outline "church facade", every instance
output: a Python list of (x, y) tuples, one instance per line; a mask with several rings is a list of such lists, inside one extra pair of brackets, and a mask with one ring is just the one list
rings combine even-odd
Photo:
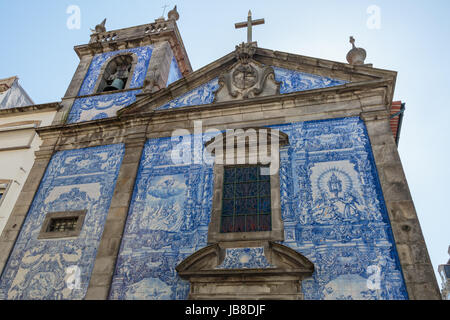
[[(250, 38), (229, 54), (198, 70), (193, 72), (176, 23), (180, 15), (175, 9), (169, 12), (168, 19), (160, 18), (151, 24), (111, 31), (99, 25), (88, 44), (75, 47), (80, 62), (52, 125), (37, 130), (43, 142), (17, 204), (0, 238), (0, 299), (367, 299), (440, 299), (439, 291), (398, 153), (391, 125), (396, 72), (378, 69), (364, 63), (365, 50), (353, 46), (346, 64), (259, 48)], [(250, 15), (247, 25), (251, 28), (253, 22)]]

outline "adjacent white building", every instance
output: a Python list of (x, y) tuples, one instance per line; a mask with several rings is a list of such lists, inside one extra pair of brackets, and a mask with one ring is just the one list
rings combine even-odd
[(19, 84), (17, 76), (5, 79), (0, 79), (0, 233), (2, 232), (18, 198), (24, 184), (33, 165), (35, 157), (34, 152), (40, 147), (41, 141), (35, 130), (39, 127), (51, 125), (53, 119), (59, 107), (59, 103), (53, 103), (42, 105), (36, 105), (25, 91)]

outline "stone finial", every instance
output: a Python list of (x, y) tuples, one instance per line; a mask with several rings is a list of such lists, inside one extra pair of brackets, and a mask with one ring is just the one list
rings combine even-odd
[(95, 30), (91, 29), (92, 32), (95, 33), (101, 33), (106, 32), (106, 26), (105, 28), (106, 21), (107, 19), (105, 18), (101, 23), (95, 26)]
[(352, 49), (348, 52), (347, 56), (347, 60), (350, 65), (363, 65), (367, 55), (366, 51), (362, 48), (357, 48), (355, 45), (355, 40), (353, 36), (350, 37), (350, 42), (352, 45)]
[(173, 10), (172, 8), (171, 12), (170, 10), (168, 14), (168, 19), (171, 20), (177, 21), (179, 18), (179, 13), (177, 11), (177, 7), (176, 4)]

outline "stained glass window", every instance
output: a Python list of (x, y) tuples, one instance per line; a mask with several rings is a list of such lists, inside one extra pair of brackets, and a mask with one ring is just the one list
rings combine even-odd
[(270, 176), (261, 174), (261, 169), (264, 166), (226, 166), (224, 175), (223, 201), (221, 223), (221, 233), (271, 231), (271, 199)]

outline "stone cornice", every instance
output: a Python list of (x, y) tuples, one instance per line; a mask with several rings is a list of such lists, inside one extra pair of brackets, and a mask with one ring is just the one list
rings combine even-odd
[[(350, 83), (339, 86), (317, 89), (303, 91), (280, 95), (261, 97), (243, 100), (222, 102), (196, 106), (191, 106), (165, 110), (158, 110), (148, 109), (150, 110), (134, 114), (140, 116), (152, 114), (159, 115), (172, 115), (181, 113), (211, 110), (216, 110), (216, 109), (240, 106), (245, 107), (243, 106), (258, 104), (276, 102), (281, 102), (294, 99), (307, 99), (311, 97), (317, 97), (320, 102), (327, 95), (338, 95), (349, 92), (355, 92), (367, 89), (386, 88), (393, 84), (391, 80), (378, 79), (370, 81), (355, 83)], [(126, 113), (124, 108), (122, 112), (119, 111), (119, 117), (132, 117), (133, 115), (128, 109)], [(137, 106), (138, 105), (143, 106), (145, 102), (143, 100), (139, 101), (126, 109)], [(385, 101), (386, 105), (390, 105), (389, 96), (385, 96)]]
[(166, 110), (153, 111), (137, 114), (124, 114), (117, 117), (78, 123), (41, 127), (36, 130), (42, 139), (54, 139), (58, 136), (57, 150), (125, 142), (137, 135), (148, 137), (162, 137), (169, 136), (174, 129), (192, 129), (194, 120), (204, 120), (205, 124), (204, 129), (211, 127), (222, 129), (228, 126), (228, 122), (233, 121), (233, 126), (255, 126), (288, 123), (294, 116), (296, 121), (303, 121), (299, 118), (307, 120), (313, 118), (322, 119), (327, 118), (353, 116), (359, 116), (364, 112), (374, 111), (387, 113), (387, 105), (383, 103), (389, 81), (385, 80), (368, 81), (364, 86), (353, 84), (281, 95), (205, 105)]
[[(158, 22), (127, 28), (113, 30), (98, 34), (91, 35), (91, 41), (87, 44), (75, 46), (74, 49), (80, 59), (86, 55), (91, 56), (102, 53), (135, 47), (149, 45), (165, 41), (169, 42), (177, 60), (181, 73), (185, 76), (192, 72), (192, 68), (178, 28), (176, 22), (171, 20)], [(106, 37), (111, 40), (100, 41), (95, 40), (98, 36), (99, 39)], [(165, 28), (159, 28), (158, 31), (154, 31), (161, 23)], [(111, 39), (113, 35), (116, 35), (117, 39)]]
[(57, 111), (61, 108), (61, 106), (59, 102), (54, 102), (52, 103), (48, 103), (44, 104), (34, 105), (27, 106), (15, 108), (5, 109), (0, 110), (0, 117), (2, 116), (9, 115), (14, 116), (22, 114), (34, 113), (34, 112)]

